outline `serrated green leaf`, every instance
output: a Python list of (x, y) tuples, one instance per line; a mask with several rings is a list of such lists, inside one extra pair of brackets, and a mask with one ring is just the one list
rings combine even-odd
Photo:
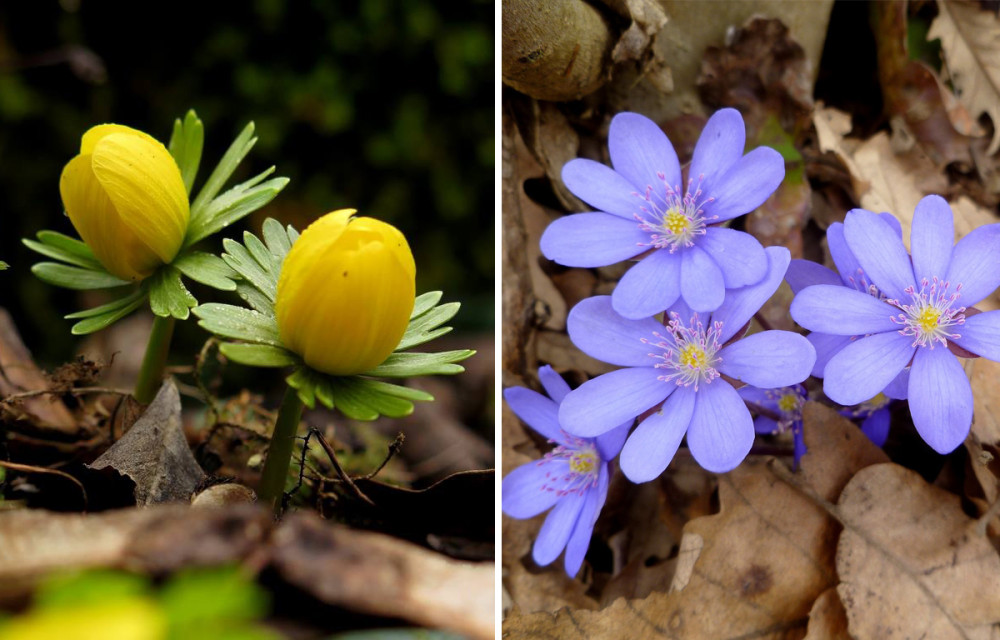
[(199, 318), (199, 325), (218, 336), (250, 342), (278, 346), (282, 346), (278, 333), (278, 328), (274, 318), (255, 311), (231, 305), (216, 303), (207, 303), (193, 309), (194, 314)]
[(286, 383), (292, 388), (296, 389), (297, 395), (304, 405), (311, 409), (315, 407), (315, 398), (316, 400), (314, 373), (306, 367), (300, 367), (291, 374), (286, 377)]
[(212, 201), (232, 175), (240, 163), (254, 146), (257, 139), (253, 136), (255, 127), (253, 122), (249, 122), (244, 128), (227, 150), (191, 205), (191, 216), (192, 222), (200, 219), (206, 206)]
[(258, 289), (244, 280), (237, 282), (237, 295), (255, 310), (263, 314), (274, 317), (274, 304)]
[(36, 235), (37, 239), (44, 244), (66, 251), (75, 255), (80, 258), (88, 260), (100, 266), (100, 264), (90, 247), (80, 240), (55, 231), (47, 230), (41, 230)]
[(272, 218), (267, 218), (262, 225), (262, 232), (266, 246), (271, 253), (277, 258), (280, 263), (287, 254), (291, 247), (292, 241), (289, 237), (288, 231), (276, 220)]
[(476, 352), (472, 350), (458, 350), (435, 353), (393, 353), (379, 366), (365, 373), (365, 375), (394, 378), (421, 375), (449, 375), (464, 372), (464, 367), (453, 363), (466, 359)]
[(183, 274), (196, 281), (223, 291), (236, 291), (236, 283), (234, 279), (239, 276), (222, 259), (215, 255), (203, 252), (192, 251), (181, 256), (173, 261), (173, 266), (180, 270)]
[(181, 272), (171, 265), (166, 265), (160, 269), (148, 279), (149, 285), (150, 306), (154, 314), (163, 317), (171, 316), (181, 320), (186, 320), (190, 313), (190, 308), (198, 304), (196, 300), (185, 287), (181, 279)]
[(262, 292), (273, 305), (275, 299), (277, 283), (275, 277), (264, 270), (245, 247), (236, 241), (227, 238), (223, 240), (225, 252), (222, 256), (223, 260), (243, 278)]
[(103, 329), (139, 308), (147, 298), (147, 293), (145, 289), (139, 289), (131, 296), (120, 299), (111, 303), (65, 316), (67, 319), (78, 318), (86, 318), (76, 323), (71, 328), (72, 335), (86, 335)]
[(414, 302), (414, 307), (410, 317), (411, 321), (428, 312), (436, 305), (443, 295), (442, 291), (432, 291), (423, 294), (417, 297)]
[(438, 306), (411, 321), (399, 344), (395, 350), (400, 351), (424, 344), (451, 331), (451, 327), (438, 327), (454, 317), (461, 305), (457, 301)]
[(220, 352), (232, 361), (249, 366), (270, 367), (283, 367), (297, 364), (298, 360), (296, 356), (282, 347), (260, 344), (236, 343), (222, 343), (220, 347)]
[(96, 271), (105, 271), (104, 267), (95, 258), (82, 256), (76, 252), (55, 246), (25, 238), (21, 240), (25, 246), (35, 252), (50, 258), (89, 270)]
[(204, 140), (204, 129), (203, 124), (193, 109), (187, 112), (183, 121), (179, 118), (175, 120), (172, 133), (168, 147), (180, 170), (187, 194), (190, 194), (200, 165)]
[(103, 271), (99, 271), (56, 263), (42, 262), (32, 266), (31, 271), (40, 279), (48, 284), (76, 290), (82, 290), (112, 288), (133, 284), (129, 281), (124, 280)]
[(210, 203), (199, 221), (190, 225), (183, 246), (189, 246), (198, 241), (219, 231), (269, 203), (288, 183), (288, 179), (279, 177), (249, 189), (241, 189), (242, 185), (233, 188), (217, 198)]

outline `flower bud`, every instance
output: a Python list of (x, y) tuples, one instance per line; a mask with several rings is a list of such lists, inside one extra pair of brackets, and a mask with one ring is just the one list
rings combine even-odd
[(60, 178), (60, 191), (65, 209), (77, 232), (107, 270), (120, 278), (137, 281), (148, 277), (160, 265), (172, 261), (182, 245), (190, 215), (187, 194), (179, 168), (167, 149), (159, 142), (143, 132), (122, 125), (104, 124), (93, 127), (84, 134), (79, 154), (66, 165)]
[(275, 308), (280, 337), (285, 347), (301, 356), (309, 367), (331, 375), (351, 375), (370, 370), (383, 362), (395, 349), (407, 328), (415, 297), (415, 263), (406, 239), (394, 226), (369, 217), (352, 217), (356, 210), (340, 210), (325, 215), (310, 225), (294, 243), (283, 264), (277, 290)]

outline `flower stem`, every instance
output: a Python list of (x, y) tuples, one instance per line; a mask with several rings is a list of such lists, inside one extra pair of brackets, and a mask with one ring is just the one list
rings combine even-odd
[(276, 516), (280, 514), (282, 498), (290, 464), (296, 433), (303, 409), (303, 405), (295, 389), (287, 387), (275, 424), (259, 487), (259, 497), (263, 502), (272, 504)]
[(133, 395), (137, 401), (143, 404), (151, 403), (162, 383), (165, 366), (176, 319), (170, 316), (166, 317), (154, 316), (154, 322), (140, 370)]

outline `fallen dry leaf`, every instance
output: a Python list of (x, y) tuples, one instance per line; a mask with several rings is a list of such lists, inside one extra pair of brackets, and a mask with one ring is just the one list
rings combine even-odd
[(288, 517), (273, 534), (271, 560), (279, 573), (291, 583), (313, 594), (325, 603), (372, 615), (399, 618), (419, 624), (455, 632), (477, 639), (492, 639), (494, 635), (494, 566), (490, 563), (468, 563), (454, 561), (406, 542), (376, 533), (356, 531), (327, 523), (312, 514), (301, 512)]
[(851, 634), (862, 639), (891, 637), (948, 639), (995, 638), (996, 624), (1000, 623), (1000, 557), (987, 539), (976, 531), (976, 522), (965, 515), (958, 496), (927, 484), (917, 473), (891, 463), (872, 466), (858, 472), (841, 493), (838, 510), (844, 524), (837, 551), (838, 592), (846, 610)]
[(934, 20), (927, 35), (928, 40), (940, 39), (943, 57), (958, 100), (976, 117), (984, 113), (988, 114), (993, 124), (993, 137), (987, 152), (990, 156), (1000, 148), (1000, 41), (997, 37), (1000, 25), (995, 12), (981, 9), (977, 3), (953, 0), (949, 2), (938, 2), (938, 15)]
[[(751, 458), (734, 471), (719, 477), (719, 514), (695, 519), (685, 527), (671, 592), (654, 593), (642, 600), (619, 599), (600, 611), (570, 610), (524, 616), (510, 616), (504, 624), (504, 633), (510, 637), (534, 635), (555, 638), (620, 638), (625, 628), (629, 638), (781, 638), (804, 632), (815, 599), (838, 582), (834, 568), (834, 542), (840, 525), (812, 500), (781, 478), (771, 463)], [(812, 477), (819, 487), (806, 486), (828, 499), (835, 499), (843, 480), (862, 466), (883, 458), (857, 427), (829, 408), (811, 404), (804, 427), (811, 457), (802, 459), (803, 472), (794, 482), (806, 484)], [(827, 477), (829, 468), (844, 469), (831, 478)]]
[(168, 379), (161, 387), (153, 401), (128, 432), (88, 467), (98, 470), (110, 467), (119, 473), (129, 477), (135, 484), (136, 505), (143, 506), (164, 502), (187, 500), (204, 477), (204, 473), (191, 452), (181, 426), (181, 405), (179, 393), (173, 381)]
[(809, 621), (806, 635), (804, 640), (850, 640), (851, 637), (848, 632), (846, 614), (835, 589), (831, 587), (817, 598), (809, 615)]

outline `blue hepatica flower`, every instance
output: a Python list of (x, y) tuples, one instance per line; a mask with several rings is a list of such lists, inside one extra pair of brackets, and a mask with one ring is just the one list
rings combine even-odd
[(565, 548), (564, 567), (570, 578), (578, 572), (589, 545), (594, 526), (606, 498), (609, 481), (609, 462), (617, 456), (627, 435), (631, 421), (610, 430), (597, 438), (584, 438), (571, 435), (561, 428), (558, 418), (559, 405), (571, 390), (566, 382), (549, 365), (539, 368), (539, 378), (549, 397), (523, 387), (509, 387), (504, 392), (504, 397), (511, 409), (529, 426), (555, 444), (555, 448), (540, 460), (518, 467), (504, 478), (502, 484), (502, 511), (513, 518), (531, 518), (551, 508), (533, 546), (533, 558), (538, 565), (544, 566), (553, 562)]
[(793, 436), (793, 445), (794, 465), (797, 469), (801, 458), (806, 452), (803, 436), (803, 426), (802, 411), (808, 396), (805, 387), (799, 384), (772, 389), (763, 389), (752, 386), (746, 386), (737, 390), (743, 400), (769, 412), (773, 417), (761, 413), (754, 420), (753, 424), (755, 432), (762, 435), (774, 435), (791, 431)]
[(892, 399), (884, 393), (879, 393), (874, 397), (858, 405), (840, 410), (840, 414), (855, 421), (861, 420), (860, 427), (864, 434), (875, 444), (879, 447), (883, 446), (888, 436), (891, 420), (889, 408)]
[(574, 159), (563, 167), (562, 178), (569, 190), (598, 211), (566, 216), (551, 223), (540, 240), (544, 256), (568, 267), (595, 267), (609, 265), (650, 252), (626, 273), (612, 294), (613, 309), (626, 318), (646, 318), (661, 312), (680, 298), (696, 312), (715, 311), (723, 302), (725, 290), (754, 284), (763, 279), (768, 265), (761, 244), (749, 234), (715, 225), (752, 211), (768, 198), (784, 178), (784, 162), (778, 151), (760, 146), (744, 156), (745, 132), (742, 116), (735, 109), (722, 109), (709, 118), (694, 151), (686, 187), (682, 188), (682, 170), (670, 141), (654, 122), (636, 113), (620, 113), (611, 121), (608, 144), (613, 169), (588, 159)]
[(1000, 310), (977, 314), (971, 307), (993, 292), (1000, 283), (1000, 223), (978, 227), (953, 246), (954, 230), (953, 215), (946, 201), (938, 196), (927, 196), (916, 206), (911, 233), (912, 259), (892, 225), (875, 213), (857, 208), (847, 213), (843, 229), (845, 241), (871, 283), (884, 295), (883, 299), (842, 286), (819, 284), (803, 288), (792, 301), (791, 316), (802, 326), (812, 331), (841, 336), (860, 336), (833, 355), (824, 368), (824, 391), (829, 398), (845, 406), (864, 402), (885, 389), (909, 365), (907, 396), (913, 423), (924, 440), (939, 453), (948, 453), (962, 443), (970, 429), (974, 402), (969, 382), (949, 344), (976, 355), (1000, 361)]
[(621, 453), (620, 466), (632, 482), (644, 482), (656, 478), (668, 465), (685, 434), (691, 454), (701, 466), (716, 473), (731, 470), (745, 458), (754, 440), (754, 429), (750, 413), (734, 387), (722, 375), (767, 389), (798, 383), (807, 377), (815, 359), (814, 347), (801, 335), (785, 331), (765, 331), (739, 339), (752, 316), (775, 291), (784, 276), (790, 258), (788, 250), (782, 247), (767, 248), (768, 268), (762, 282), (727, 293), (724, 303), (715, 311), (702, 317), (680, 301), (667, 311), (668, 323), (665, 327), (654, 318), (626, 319), (616, 313), (608, 296), (591, 297), (575, 305), (568, 318), (568, 332), (575, 345), (590, 356), (625, 368), (596, 377), (569, 394), (559, 408), (560, 423), (570, 432), (582, 437), (594, 437), (653, 409), (628, 438)]

